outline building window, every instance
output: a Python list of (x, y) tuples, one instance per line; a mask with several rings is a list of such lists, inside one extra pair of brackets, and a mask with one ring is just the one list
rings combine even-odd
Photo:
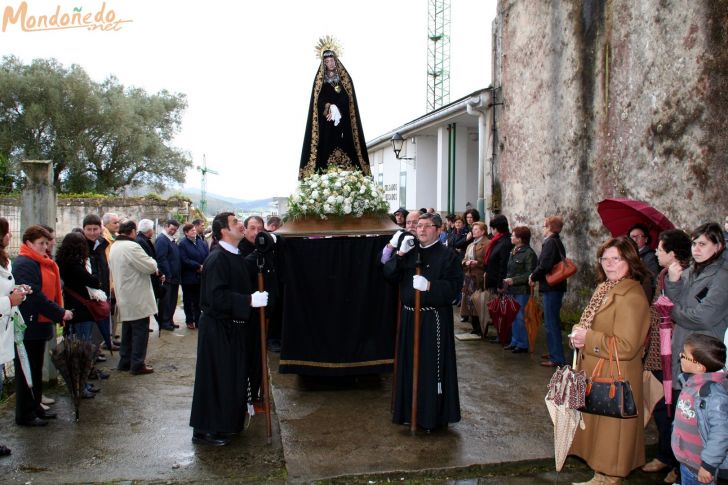
[(399, 196), (399, 202), (400, 200), (399, 207), (406, 207), (406, 188), (407, 174), (406, 170), (400, 172)]

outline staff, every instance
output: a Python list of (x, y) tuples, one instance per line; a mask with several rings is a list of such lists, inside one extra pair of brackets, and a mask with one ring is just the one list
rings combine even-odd
[[(266, 428), (268, 443), (272, 443), (272, 431), (271, 418), (270, 397), (268, 379), (267, 339), (267, 324), (265, 312), (265, 307), (259, 307), (260, 331), (261, 359), (261, 370), (262, 376), (261, 383), (263, 392), (264, 410), (266, 418)], [(259, 252), (257, 262), (258, 270), (257, 282), (258, 280), (258, 291), (265, 292), (264, 286), (263, 269), (265, 262), (263, 255)]]
[[(414, 332), (413, 339), (413, 364), (412, 387), (412, 404), (410, 430), (411, 434), (415, 434), (417, 426), (418, 383), (419, 377), (420, 328), (421, 304), (421, 291), (416, 289), (415, 291), (414, 314), (414, 321), (413, 328)], [(414, 249), (417, 251), (416, 268), (416, 275), (421, 275), (421, 254), (417, 249), (417, 244)]]

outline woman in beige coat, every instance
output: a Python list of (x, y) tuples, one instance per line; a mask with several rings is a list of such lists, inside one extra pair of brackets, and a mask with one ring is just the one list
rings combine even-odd
[[(602, 377), (609, 376), (608, 360), (612, 338), (615, 344), (624, 378), (631, 384), (637, 410), (643, 409), (642, 387), (643, 349), (650, 322), (649, 304), (641, 284), (648, 271), (640, 259), (632, 243), (624, 237), (610, 239), (600, 247), (597, 253), (597, 275), (600, 282), (578, 324), (572, 328), (571, 345), (579, 350), (579, 366), (589, 377), (601, 357), (607, 359), (602, 371)], [(632, 470), (645, 464), (643, 418), (620, 419), (583, 413), (585, 429), (578, 429), (569, 453), (583, 458), (596, 474), (591, 480), (578, 485), (619, 484)]]
[(462, 322), (469, 318), (473, 329), (471, 333), (475, 335), (482, 335), (481, 326), (479, 319), (478, 311), (472, 299), (473, 293), (477, 290), (484, 291), (484, 253), (489, 244), (489, 241), (486, 236), (486, 228), (484, 222), (473, 222), (471, 231), (467, 237), (472, 241), (467, 247), (462, 263), (464, 274), (464, 278), (460, 313)]

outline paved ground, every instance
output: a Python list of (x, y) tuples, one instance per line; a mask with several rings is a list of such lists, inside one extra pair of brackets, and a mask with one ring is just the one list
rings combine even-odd
[[(195, 333), (184, 328), (150, 337), (149, 363), (156, 368), (153, 375), (135, 376), (112, 370), (110, 379), (99, 384), (103, 389), (94, 400), (82, 401), (81, 420), (76, 424), (69, 399), (62, 386), (45, 393), (59, 400), (54, 407), (60, 418), (45, 428), (31, 429), (14, 425), (12, 400), (0, 407), (0, 441), (14, 449), (11, 456), (0, 460), (0, 483), (100, 483), (115, 482), (192, 483), (385, 483), (540, 484), (554, 483), (550, 423), (542, 400), (551, 370), (538, 366), (538, 355), (514, 355), (482, 341), (457, 342), (457, 351), (463, 420), (442, 433), (410, 435), (406, 428), (390, 423), (390, 376), (367, 376), (354, 379), (317, 379), (272, 373), (273, 395), (276, 407), (273, 442), (267, 445), (263, 417), (254, 417), (249, 429), (226, 448), (214, 449), (193, 446), (188, 423), (192, 389), (196, 343)], [(589, 472), (578, 460), (570, 460), (558, 483), (589, 478)], [(635, 474), (628, 484), (661, 483), (660, 477)], [(117, 359), (116, 354), (104, 367), (110, 370)], [(277, 356), (271, 355), (271, 368), (277, 367)]]

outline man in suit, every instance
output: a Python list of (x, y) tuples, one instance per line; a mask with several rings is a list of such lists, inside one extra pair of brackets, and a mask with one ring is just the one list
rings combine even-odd
[(181, 265), (179, 251), (176, 241), (174, 237), (179, 227), (179, 222), (173, 219), (169, 219), (165, 224), (163, 233), (157, 237), (155, 245), (157, 262), (160, 270), (165, 280), (166, 291), (160, 300), (158, 309), (159, 325), (161, 329), (172, 331), (180, 326), (174, 323), (173, 319), (177, 304), (180, 280), (181, 278)]

